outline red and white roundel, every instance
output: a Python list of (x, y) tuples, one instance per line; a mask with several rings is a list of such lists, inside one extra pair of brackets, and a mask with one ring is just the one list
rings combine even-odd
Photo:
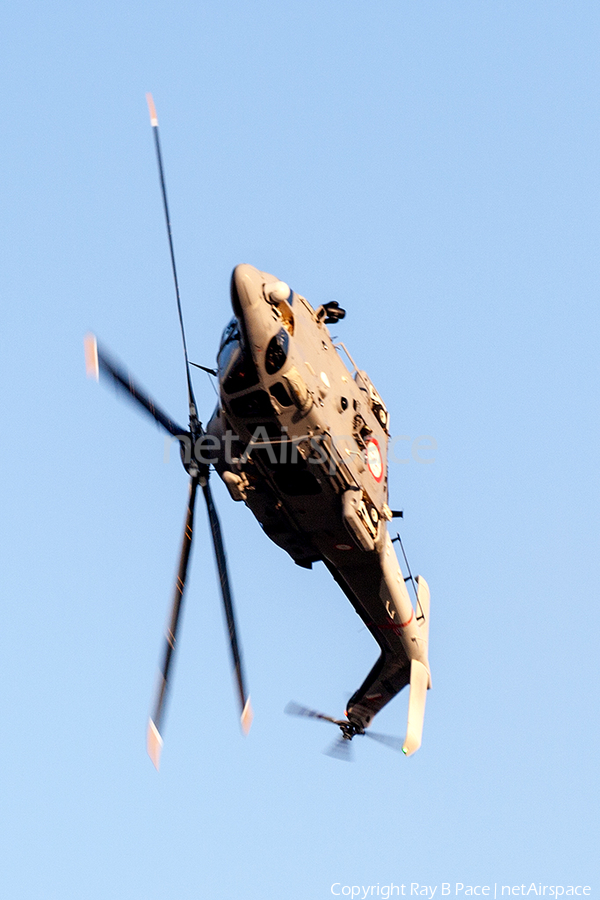
[(380, 448), (376, 439), (372, 438), (366, 443), (367, 455), (367, 464), (370, 472), (377, 482), (381, 482), (383, 475), (383, 465)]

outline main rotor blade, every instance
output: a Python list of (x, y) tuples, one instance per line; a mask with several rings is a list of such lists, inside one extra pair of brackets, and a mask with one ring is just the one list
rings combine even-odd
[(185, 588), (188, 563), (192, 544), (194, 511), (198, 478), (192, 477), (190, 483), (188, 505), (176, 582), (169, 625), (167, 629), (163, 660), (156, 695), (154, 710), (149, 721), (147, 739), (147, 750), (158, 771), (163, 741), (160, 731), (166, 700), (169, 673), (172, 663)]
[(303, 706), (291, 700), (284, 709), (287, 714), (317, 719), (339, 725), (347, 723)]
[(147, 93), (146, 97), (149, 110), (152, 129), (154, 136), (155, 146), (164, 211), (167, 230), (173, 278), (174, 282), (186, 370), (190, 416), (192, 422), (197, 416), (197, 409), (192, 385), (185, 333), (181, 306), (179, 286), (175, 258), (170, 217), (168, 205), (167, 196), (159, 134), (158, 122), (155, 105), (151, 94)]
[(175, 437), (183, 437), (189, 434), (188, 429), (183, 428), (166, 415), (161, 409), (141, 387), (135, 383), (131, 375), (99, 348), (96, 337), (92, 334), (87, 334), (84, 341), (85, 346), (86, 370), (89, 377), (99, 380), (100, 371), (111, 377), (116, 387), (145, 410), (160, 425), (168, 432)]
[(227, 624), (231, 651), (241, 711), (241, 723), (243, 731), (247, 734), (252, 723), (253, 715), (250, 699), (246, 692), (241, 654), (237, 636), (233, 603), (229, 581), (227, 564), (225, 551), (220, 524), (208, 482), (202, 484), (202, 489), (206, 502), (220, 582), (223, 603)]

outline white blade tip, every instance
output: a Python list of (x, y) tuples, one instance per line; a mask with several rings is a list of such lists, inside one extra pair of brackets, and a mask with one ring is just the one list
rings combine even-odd
[(247, 735), (250, 729), (254, 716), (252, 707), (250, 697), (248, 697), (243, 710), (241, 717), (241, 724), (244, 735)]
[(147, 93), (146, 97), (149, 110), (151, 123), (152, 127), (158, 127), (158, 121), (154, 101), (151, 93)]
[(89, 332), (84, 339), (85, 360), (86, 366), (86, 373), (88, 377), (98, 381), (99, 377), (98, 350), (96, 336)]
[(147, 740), (147, 751), (157, 771), (159, 770), (160, 758), (163, 745), (163, 740), (155, 724), (151, 718), (148, 725)]

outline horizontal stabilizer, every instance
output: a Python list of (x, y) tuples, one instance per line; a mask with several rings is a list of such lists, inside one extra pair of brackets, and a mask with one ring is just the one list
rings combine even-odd
[(426, 696), (429, 680), (429, 672), (426, 666), (414, 658), (411, 661), (409, 702), (407, 732), (402, 751), (408, 757), (418, 750), (421, 744), (425, 709)]

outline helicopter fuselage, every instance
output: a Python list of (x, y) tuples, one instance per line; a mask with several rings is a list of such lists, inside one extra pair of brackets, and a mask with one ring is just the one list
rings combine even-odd
[[(343, 345), (334, 345), (326, 325), (345, 314), (333, 303), (315, 309), (280, 280), (249, 265), (238, 265), (232, 275), (231, 294), (234, 317), (225, 330), (217, 356), (220, 402), (205, 430), (212, 443), (212, 461), (234, 500), (245, 501), (267, 535), (301, 566), (309, 568), (319, 560), (325, 564), (381, 648), (381, 655), (363, 684), (347, 703), (346, 716), (361, 729), (367, 727), (376, 713), (403, 687), (410, 683), (414, 732), (405, 752), (411, 754), (420, 744), (425, 690), (430, 684), (428, 657), (429, 593), (425, 580), (417, 578), (417, 607), (413, 607), (386, 525), (392, 514), (388, 505), (387, 451), (389, 436), (389, 416), (384, 403), (365, 372), (357, 369)], [(352, 367), (347, 367), (338, 349), (344, 350)]]

